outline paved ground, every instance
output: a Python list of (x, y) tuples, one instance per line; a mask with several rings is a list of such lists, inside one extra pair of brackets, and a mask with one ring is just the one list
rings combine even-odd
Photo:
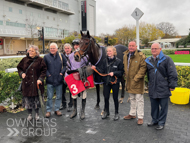
[[(150, 113), (150, 102), (148, 96), (149, 95), (145, 95), (145, 111), (144, 124), (140, 126), (136, 123), (137, 119), (129, 120), (123, 120), (123, 116), (128, 114), (130, 105), (127, 101), (128, 96), (129, 95), (125, 94), (125, 99), (123, 104), (120, 104), (119, 112), (120, 112), (120, 121), (113, 121), (114, 111), (113, 100), (111, 96), (110, 101), (110, 116), (107, 120), (102, 120), (100, 114), (103, 107), (103, 95), (101, 95), (101, 110), (95, 110), (94, 108), (96, 100), (95, 89), (89, 89), (88, 92), (87, 104), (86, 113), (86, 119), (82, 121), (79, 119), (79, 115), (74, 119), (69, 119), (69, 114), (66, 110), (62, 110), (63, 116), (58, 117), (53, 114), (51, 118), (42, 120), (39, 122), (30, 123), (24, 122), (28, 112), (24, 111), (16, 114), (6, 113), (0, 114), (0, 143), (48, 143), (52, 142), (57, 143), (190, 143), (190, 105), (175, 105), (171, 103), (169, 105), (169, 111), (166, 125), (164, 130), (158, 131), (151, 127), (147, 127), (147, 123), (151, 120)], [(80, 104), (78, 104), (78, 112), (80, 109)], [(78, 99), (78, 103), (80, 103), (81, 99)], [(101, 90), (102, 93), (102, 87)]]

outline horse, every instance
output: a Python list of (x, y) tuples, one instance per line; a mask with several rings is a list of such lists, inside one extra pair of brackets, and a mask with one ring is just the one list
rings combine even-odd
[[(79, 62), (82, 58), (86, 56), (91, 64), (96, 66), (97, 67), (101, 66), (102, 62), (106, 57), (106, 52), (105, 47), (101, 46), (98, 45), (95, 40), (90, 34), (88, 30), (87, 33), (88, 34), (83, 34), (82, 30), (81, 32), (81, 37), (79, 45), (79, 48), (76, 52), (75, 50), (74, 56), (75, 60)], [(99, 84), (102, 84), (101, 80), (101, 76), (95, 72), (93, 73), (94, 77), (94, 81), (96, 86), (97, 100), (97, 102), (95, 106), (95, 109), (99, 109), (101, 107), (99, 106), (100, 100), (100, 88)], [(119, 44), (115, 46), (117, 53), (117, 57), (121, 60), (123, 61), (123, 52), (129, 49), (125, 46)], [(119, 101), (121, 103), (122, 103), (124, 98), (124, 94), (125, 82), (124, 77), (122, 77), (121, 84), (122, 84), (122, 88), (121, 97)]]

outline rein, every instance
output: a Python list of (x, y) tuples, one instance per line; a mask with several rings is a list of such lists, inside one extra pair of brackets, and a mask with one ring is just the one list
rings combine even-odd
[[(93, 70), (101, 76), (108, 76), (108, 74), (103, 74), (98, 72), (97, 69), (95, 69)], [(114, 82), (110, 81), (112, 85), (113, 84), (116, 84), (117, 82), (117, 78), (118, 77), (114, 76), (115, 77), (115, 81)]]

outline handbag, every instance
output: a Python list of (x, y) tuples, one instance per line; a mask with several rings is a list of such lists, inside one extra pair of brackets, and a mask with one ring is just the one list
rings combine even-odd
[[(23, 79), (22, 79), (20, 84), (17, 90), (19, 92), (23, 91), (22, 90), (22, 85)], [(35, 60), (29, 65), (29, 66), (26, 70), (25, 74), (26, 74), (28, 70), (34, 62)]]

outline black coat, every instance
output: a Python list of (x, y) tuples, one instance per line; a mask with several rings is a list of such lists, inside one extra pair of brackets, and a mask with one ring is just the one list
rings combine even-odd
[(160, 70), (155, 69), (153, 65), (152, 59), (153, 58), (149, 57), (144, 61), (147, 63), (147, 72), (149, 83), (148, 81), (149, 92), (149, 96), (152, 98), (165, 98), (171, 96), (170, 87), (171, 89), (175, 89), (176, 86), (177, 88), (177, 82), (178, 78), (177, 77), (177, 72), (174, 63), (170, 57), (163, 54), (162, 50), (159, 55), (159, 58), (157, 64), (157, 68)]
[(116, 76), (117, 78), (117, 82), (118, 84), (121, 80), (122, 75), (123, 76), (124, 71), (124, 67), (122, 61), (116, 57), (112, 58), (114, 59), (109, 59), (107, 56), (103, 61), (102, 65), (101, 67), (97, 67), (97, 70), (101, 73), (107, 74), (111, 72), (115, 73), (114, 74), (114, 76), (106, 76), (102, 77), (103, 82), (106, 84), (111, 84), (110, 81), (114, 82), (115, 81), (115, 77), (113, 77)]
[[(67, 61), (64, 55), (62, 53), (61, 56), (63, 61), (61, 61), (61, 59), (58, 52), (57, 52), (55, 56), (55, 57), (50, 53), (49, 53), (44, 56), (44, 60), (46, 64), (47, 68), (46, 77), (46, 83), (49, 84), (54, 85), (52, 86), (57, 86), (63, 83), (63, 76), (65, 72), (66, 70), (66, 63)], [(63, 75), (60, 75), (61, 72)], [(63, 65), (63, 70), (62, 68)]]
[[(39, 86), (42, 94), (44, 93), (44, 85), (43, 81), (46, 75), (46, 72), (47, 68), (45, 63), (43, 59), (44, 58), (38, 57), (32, 58), (28, 56), (28, 53), (27, 56), (23, 58), (20, 62), (17, 67), (18, 71), (20, 77), (22, 77), (22, 73), (25, 73), (27, 68), (28, 68), (30, 64), (34, 61), (34, 62), (28, 70), (26, 74), (26, 76), (23, 80), (22, 85), (22, 92), (23, 96), (38, 96), (37, 84), (37, 80), (41, 80), (43, 84)], [(34, 60), (35, 58), (35, 62)]]

